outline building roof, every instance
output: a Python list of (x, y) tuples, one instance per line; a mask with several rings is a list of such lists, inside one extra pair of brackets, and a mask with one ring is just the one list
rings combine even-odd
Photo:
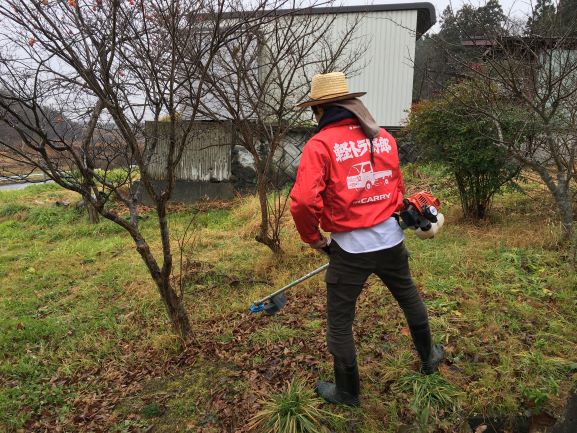
[(417, 10), (417, 39), (425, 33), (436, 23), (436, 14), (434, 6), (428, 2), (417, 2), (415, 3), (378, 4), (371, 5), (349, 6), (327, 7), (303, 9), (298, 13), (309, 14), (323, 14), (346, 13), (359, 13), (382, 12), (396, 11)]
[(526, 36), (496, 36), (492, 37), (484, 36), (474, 36), (468, 39), (461, 40), (461, 45), (468, 47), (487, 47), (485, 54), (498, 52), (515, 53), (519, 54), (523, 53), (533, 56), (538, 52), (542, 50), (577, 50), (577, 37), (562, 36), (556, 37), (548, 37), (536, 35), (530, 35)]

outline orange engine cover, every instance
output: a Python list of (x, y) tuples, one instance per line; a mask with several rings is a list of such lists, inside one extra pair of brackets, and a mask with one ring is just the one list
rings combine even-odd
[(406, 200), (414, 206), (422, 216), (423, 212), (423, 208), (430, 206), (434, 206), (437, 210), (440, 209), (441, 202), (438, 198), (434, 197), (431, 193), (424, 191), (420, 191), (406, 198)]

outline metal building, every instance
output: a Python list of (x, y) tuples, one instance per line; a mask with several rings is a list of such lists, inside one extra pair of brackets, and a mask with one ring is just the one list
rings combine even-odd
[(363, 44), (365, 65), (358, 75), (349, 77), (349, 86), (351, 92), (366, 91), (366, 95), (361, 98), (380, 126), (393, 130), (398, 129), (411, 106), (413, 81), (413, 71), (416, 40), (432, 27), (436, 20), (434, 6), (430, 3), (389, 4), (337, 7), (312, 9), (307, 13), (320, 14), (335, 14), (337, 18), (334, 25), (345, 27), (349, 18), (357, 14), (362, 19), (355, 44)]
[[(231, 147), (234, 140), (230, 125), (223, 123), (202, 122), (198, 121), (192, 125), (193, 131), (186, 136), (186, 142), (181, 159), (175, 170), (175, 176), (176, 180), (171, 198), (172, 202), (193, 202), (207, 197), (211, 198), (230, 199), (233, 195), (233, 185), (229, 182), (231, 174)], [(150, 161), (147, 167), (155, 188), (162, 190), (166, 185), (166, 162), (170, 147), (170, 122), (146, 122), (145, 131), (146, 144), (150, 153)], [(147, 192), (137, 181), (133, 187), (139, 201), (149, 205), (153, 204)], [(176, 132), (176, 139), (181, 141), (184, 131), (189, 129), (189, 121), (179, 122)]]
[[(413, 82), (413, 67), (416, 40), (435, 24), (435, 10), (431, 3), (408, 3), (320, 8), (315, 8), (299, 11), (295, 15), (308, 16), (330, 16), (332, 20), (331, 34), (337, 35), (341, 32), (345, 32), (351, 20), (359, 20), (351, 50), (361, 50), (363, 54), (356, 74), (349, 76), (349, 88), (351, 92), (366, 91), (363, 101), (379, 125), (393, 131), (399, 128), (411, 106)], [(232, 196), (231, 178), (233, 165), (239, 165), (239, 160), (231, 161), (231, 151), (235, 146), (235, 134), (228, 124), (221, 122), (228, 119), (224, 115), (220, 122), (195, 122), (195, 133), (190, 139), (177, 170), (173, 201), (194, 201), (204, 196), (224, 198)], [(164, 181), (166, 152), (168, 148), (168, 125), (158, 124), (147, 124), (147, 140), (151, 138), (153, 129), (159, 134), (156, 149), (148, 167), (159, 187)], [(286, 138), (276, 159), (286, 172), (295, 170), (306, 134), (298, 132)], [(307, 73), (301, 77), (301, 95), (308, 89), (311, 74)], [(311, 116), (308, 110), (304, 115)], [(146, 202), (145, 194), (142, 199)]]
[[(196, 121), (192, 127), (193, 132), (187, 135), (187, 140), (182, 157), (175, 171), (176, 179), (186, 181), (220, 182), (229, 180), (231, 170), (230, 147), (233, 140), (231, 128), (226, 124)], [(156, 137), (156, 146), (147, 167), (151, 178), (155, 180), (165, 180), (166, 161), (169, 150), (170, 122), (146, 122), (145, 136), (148, 142)], [(177, 140), (181, 140), (183, 132), (190, 128), (188, 120), (179, 123), (177, 129)]]

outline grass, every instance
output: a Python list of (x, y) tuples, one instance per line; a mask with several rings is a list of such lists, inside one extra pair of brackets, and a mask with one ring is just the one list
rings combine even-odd
[[(249, 418), (266, 411), (262, 423), (300, 398), (316, 404), (309, 392), (317, 378), (331, 378), (331, 365), (324, 340), (324, 285), (322, 277), (313, 278), (290, 291), (287, 307), (275, 317), (246, 314), (251, 302), (325, 263), (326, 259), (301, 243), (289, 218), (282, 229), (284, 255), (278, 258), (253, 240), (258, 228), (258, 203), (253, 197), (239, 198), (228, 208), (204, 206), (197, 216), (194, 245), (187, 248), (184, 291), (194, 330), (194, 340), (183, 352), (169, 329), (163, 305), (128, 235), (107, 220), (93, 226), (73, 207), (55, 207), (56, 200), (75, 202), (78, 197), (53, 185), (40, 185), (17, 191), (0, 192), (0, 397), (0, 431), (112, 431), (201, 432), (246, 431)], [(523, 184), (527, 196), (514, 190), (496, 198), (489, 221), (476, 225), (462, 219), (451, 183), (435, 166), (410, 166), (405, 172), (405, 182), (414, 190), (435, 187), (441, 197), (447, 223), (441, 235), (432, 241), (419, 241), (411, 232), (406, 235), (413, 275), (427, 305), (435, 341), (444, 344), (449, 358), (438, 376), (425, 377), (415, 373), (418, 367), (404, 318), (391, 295), (376, 278), (370, 278), (358, 304), (355, 330), (362, 383), (363, 408), (356, 410), (318, 405), (317, 430), (363, 433), (409, 431), (456, 432), (470, 414), (530, 414), (545, 410), (559, 416), (568, 392), (577, 382), (577, 276), (567, 263), (550, 201), (539, 183)], [(191, 207), (179, 206), (169, 215), (174, 240), (181, 236), (194, 211)], [(155, 214), (150, 214), (140, 223), (146, 236), (156, 239)], [(340, 423), (327, 409), (351, 421)], [(304, 378), (289, 387), (290, 377)]]
[(456, 417), (460, 416), (461, 401), (463, 397), (463, 393), (441, 376), (436, 374), (427, 376), (414, 372), (410, 372), (399, 377), (392, 388), (392, 392), (403, 394), (410, 395), (410, 408), (414, 415), (415, 420), (414, 423), (418, 430), (423, 431), (428, 431), (431, 426), (434, 429), (438, 427), (444, 417)]

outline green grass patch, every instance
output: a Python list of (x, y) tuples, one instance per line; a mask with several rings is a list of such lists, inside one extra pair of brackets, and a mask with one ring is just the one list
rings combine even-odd
[(17, 203), (8, 203), (1, 206), (0, 207), (0, 218), (11, 217), (19, 213), (23, 213), (29, 210), (29, 206)]

